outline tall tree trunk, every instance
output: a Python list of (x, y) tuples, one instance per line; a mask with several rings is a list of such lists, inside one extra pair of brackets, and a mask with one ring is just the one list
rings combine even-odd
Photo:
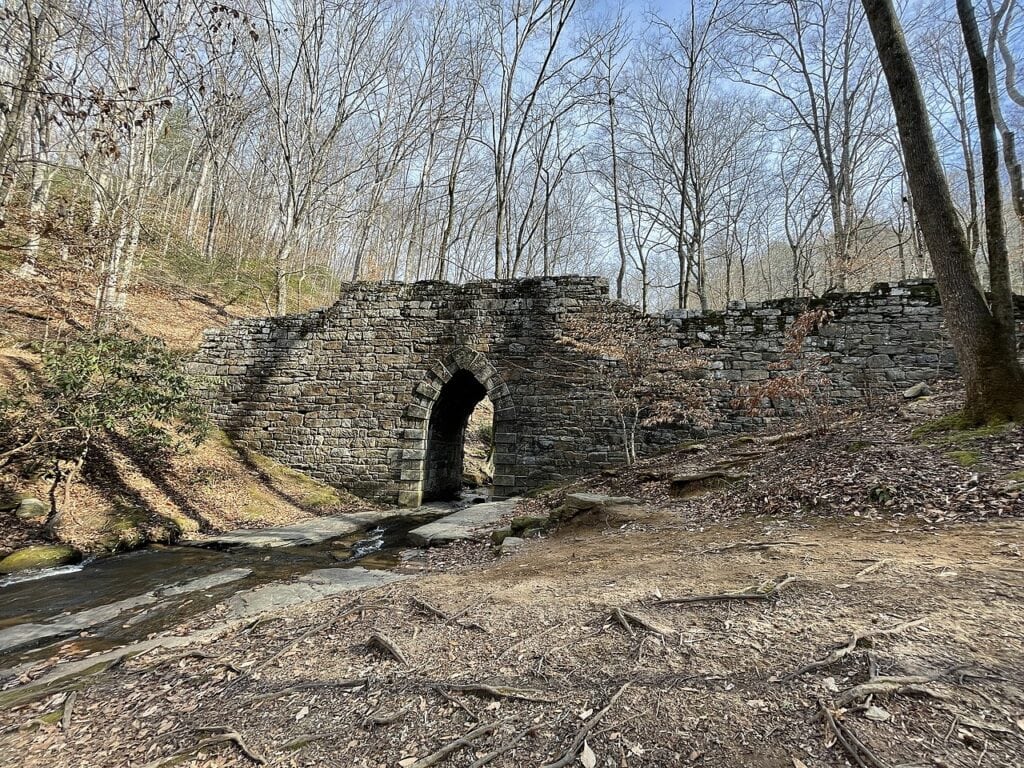
[[(947, 181), (941, 167), (929, 117), (915, 67), (891, 0), (862, 0), (891, 95), (915, 206), (935, 271), (946, 320), (966, 388), (966, 416), (976, 423), (1002, 419), (1024, 419), (1024, 373), (1016, 356), (1013, 328), (1005, 325), (986, 303), (963, 230), (959, 224)], [(999, 179), (990, 180), (986, 171), (986, 189)], [(986, 79), (982, 91), (988, 93)]]

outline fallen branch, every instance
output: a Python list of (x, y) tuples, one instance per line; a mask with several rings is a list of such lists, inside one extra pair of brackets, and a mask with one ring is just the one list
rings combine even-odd
[(431, 754), (413, 763), (410, 768), (428, 768), (441, 762), (449, 755), (465, 747), (470, 746), (477, 739), (490, 733), (495, 730), (501, 725), (508, 722), (508, 717), (476, 728), (458, 739), (447, 744)]
[(266, 759), (248, 747), (238, 732), (228, 728), (218, 727), (216, 728), (204, 728), (199, 730), (218, 730), (222, 732), (202, 739), (194, 745), (181, 749), (166, 757), (147, 764), (142, 768), (159, 768), (176, 764), (182, 756), (196, 753), (208, 747), (224, 743), (234, 743), (245, 757), (257, 765), (267, 765)]
[(65, 699), (63, 705), (63, 710), (61, 720), (61, 727), (64, 733), (67, 733), (70, 727), (74, 705), (78, 695), (77, 690), (72, 690)]
[(821, 712), (829, 728), (839, 744), (857, 768), (888, 768), (887, 764), (877, 757), (869, 748), (865, 746), (849, 728), (835, 717), (823, 701), (819, 699), (818, 704)]
[(832, 665), (853, 652), (861, 641), (874, 637), (897, 634), (920, 625), (925, 622), (926, 618), (922, 618), (891, 627), (869, 630), (858, 630), (851, 635), (844, 645), (838, 646), (825, 658), (810, 663), (778, 679), (782, 681), (789, 680), (807, 673), (816, 670)]
[(367, 640), (366, 645), (370, 648), (376, 648), (389, 655), (405, 666), (409, 666), (408, 660), (404, 654), (393, 641), (381, 633), (377, 632), (373, 632)]
[(612, 707), (620, 696), (627, 688), (629, 684), (625, 682), (612, 696), (605, 707), (588, 719), (576, 734), (569, 748), (553, 763), (546, 764), (541, 768), (565, 768), (573, 764), (580, 749), (589, 733)]
[(772, 584), (767, 588), (754, 588), (739, 592), (691, 596), (676, 598), (668, 598), (655, 601), (652, 605), (666, 605), (687, 604), (703, 602), (742, 600), (743, 601), (761, 601), (774, 599), (785, 589), (798, 579), (794, 576), (786, 575), (780, 580)]
[(540, 725), (534, 725), (517, 734), (508, 742), (497, 749), (484, 755), (472, 763), (468, 768), (481, 768), (502, 755), (512, 750), (522, 739), (534, 734), (540, 730)]

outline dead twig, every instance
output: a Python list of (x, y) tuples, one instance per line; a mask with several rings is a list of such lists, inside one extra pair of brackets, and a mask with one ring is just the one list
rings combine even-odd
[(857, 580), (878, 570), (888, 564), (889, 560), (884, 558), (878, 560), (873, 564), (863, 569), (856, 574), (854, 578)]
[(481, 768), (502, 755), (512, 750), (523, 739), (540, 731), (540, 725), (534, 725), (517, 734), (508, 742), (493, 751), (482, 756), (471, 764), (468, 768)]
[(706, 602), (740, 600), (745, 601), (761, 601), (774, 599), (784, 590), (797, 580), (797, 576), (787, 575), (765, 588), (759, 587), (745, 590), (740, 592), (690, 596), (677, 598), (668, 598), (655, 601), (651, 605), (673, 605)]
[(472, 629), (486, 633), (489, 631), (478, 623), (461, 619), (457, 616), (450, 615), (430, 603), (415, 596), (410, 597), (413, 604), (421, 611), (429, 615), (432, 615), (442, 620), (447, 624), (452, 624), (467, 629)]
[(384, 634), (375, 631), (369, 637), (365, 644), (370, 648), (375, 648), (389, 655), (405, 666), (409, 666), (407, 658), (398, 646)]
[(478, 727), (461, 737), (445, 745), (433, 753), (413, 763), (411, 768), (428, 768), (441, 762), (449, 755), (467, 746), (471, 746), (474, 741), (490, 733), (509, 720), (509, 717)]
[(554, 762), (542, 766), (542, 768), (565, 768), (573, 764), (580, 749), (587, 736), (612, 707), (620, 696), (628, 687), (629, 683), (624, 683), (612, 696), (605, 707), (590, 717), (579, 730), (576, 734), (568, 749)]
[(836, 718), (823, 701), (819, 699), (818, 704), (826, 723), (838, 743), (857, 768), (888, 768), (887, 764), (880, 759), (868, 748), (864, 745), (848, 727)]
[(891, 627), (869, 630), (859, 630), (854, 632), (844, 644), (838, 646), (825, 658), (807, 664), (778, 679), (782, 681), (789, 680), (815, 670), (830, 666), (852, 653), (862, 641), (875, 637), (897, 634), (920, 625), (925, 622), (925, 617)]

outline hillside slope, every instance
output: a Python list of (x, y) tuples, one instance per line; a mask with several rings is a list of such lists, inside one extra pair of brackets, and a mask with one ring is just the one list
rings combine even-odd
[[(150, 541), (170, 541), (185, 533), (288, 523), (309, 516), (365, 508), (366, 503), (248, 451), (217, 432), (194, 452), (173, 457), (168, 468), (153, 468), (140, 459), (115, 450), (98, 457), (92, 469), (72, 489), (71, 508), (51, 533), (38, 519), (21, 519), (13, 509), (23, 497), (35, 498), (48, 503), (52, 483), (48, 477), (20, 477), (0, 470), (0, 558), (20, 547), (46, 541), (53, 536), (87, 553), (133, 548)], [(38, 277), (18, 278), (10, 268), (0, 270), (0, 394), (13, 392), (39, 369), (39, 345), (91, 327), (96, 278), (53, 257), (41, 264)], [(171, 349), (187, 353), (196, 347), (205, 328), (218, 327), (238, 317), (265, 311), (258, 305), (228, 305), (218, 296), (168, 281), (159, 283), (144, 274), (130, 295), (123, 320), (135, 331), (163, 339)]]

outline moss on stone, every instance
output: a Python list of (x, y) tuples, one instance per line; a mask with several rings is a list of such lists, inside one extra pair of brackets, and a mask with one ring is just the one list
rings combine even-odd
[(79, 555), (73, 548), (62, 545), (38, 545), (20, 549), (0, 560), (0, 574), (9, 574), (26, 570), (48, 568), (75, 562), (79, 559)]
[(550, 521), (548, 517), (523, 516), (514, 518), (511, 522), (510, 529), (512, 535), (519, 537), (525, 532), (532, 529), (544, 529), (549, 525)]

